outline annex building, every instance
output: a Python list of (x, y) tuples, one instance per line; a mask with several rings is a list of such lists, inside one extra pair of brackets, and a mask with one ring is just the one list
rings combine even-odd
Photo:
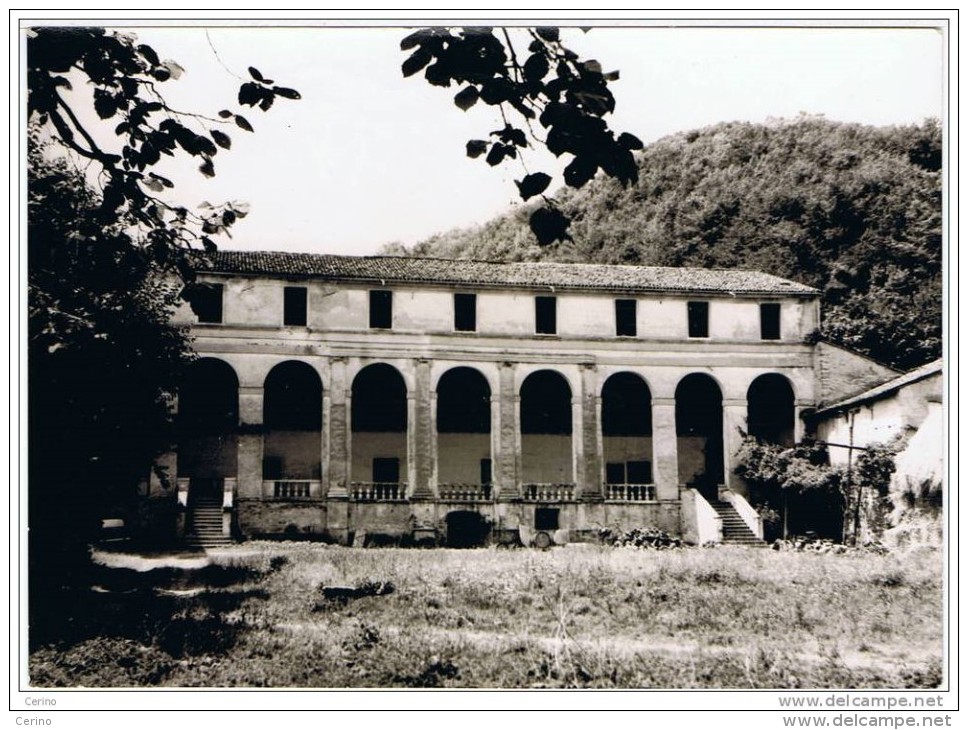
[(694, 542), (758, 539), (763, 530), (732, 470), (733, 455), (746, 434), (788, 445), (804, 436), (804, 415), (898, 375), (887, 368), (816, 340), (820, 312), (817, 290), (767, 274), (745, 271), (550, 263), (503, 263), (457, 260), (224, 251), (207, 257), (178, 321), (192, 328), (198, 359), (189, 367), (178, 397), (178, 449), (161, 459), (169, 480), (151, 479), (150, 497), (178, 501), (180, 534), (201, 543), (268, 535), (361, 542), (362, 536), (461, 544), (490, 539), (542, 544), (584, 539), (604, 528), (656, 527)]

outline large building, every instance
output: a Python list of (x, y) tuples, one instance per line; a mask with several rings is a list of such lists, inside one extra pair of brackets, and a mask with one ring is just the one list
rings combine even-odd
[(191, 326), (199, 359), (189, 367), (177, 402), (180, 437), (177, 450), (162, 460), (170, 479), (151, 482), (151, 497), (178, 500), (181, 532), (200, 540), (271, 535), (351, 541), (365, 535), (404, 539), (432, 538), (455, 545), (490, 538), (542, 543), (582, 539), (601, 530), (653, 526), (694, 542), (761, 537), (762, 529), (732, 471), (733, 456), (745, 434), (790, 445), (804, 435), (804, 415), (897, 374), (857, 355), (816, 342), (820, 308), (816, 289), (766, 274), (746, 271), (544, 263), (507, 263), (392, 257), (349, 257), (287, 253), (226, 251), (207, 257), (178, 320)]

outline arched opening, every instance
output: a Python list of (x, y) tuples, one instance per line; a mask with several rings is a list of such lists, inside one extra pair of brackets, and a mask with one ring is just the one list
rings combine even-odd
[(676, 389), (676, 423), (678, 458), (678, 474), (680, 483), (697, 488), (707, 499), (718, 500), (718, 486), (724, 482), (723, 418), (722, 409), (722, 396), (719, 386), (710, 376), (694, 372), (682, 379)]
[(759, 376), (751, 384), (747, 393), (749, 435), (765, 443), (789, 447), (794, 446), (794, 436), (795, 414), (793, 389), (787, 378), (781, 375), (772, 373)]
[(446, 497), (449, 491), (460, 487), (479, 486), (484, 497), (489, 498), (492, 479), (490, 434), (491, 430), (491, 391), (486, 379), (478, 370), (467, 367), (456, 367), (444, 373), (437, 386), (436, 418), (437, 434), (437, 479), (441, 496)]
[(192, 478), (192, 490), (197, 494), (199, 490), (220, 492), (222, 478), (237, 476), (237, 432), (239, 417), (239, 383), (236, 373), (228, 363), (214, 358), (202, 358), (192, 363), (186, 368), (179, 392), (178, 424), (179, 440), (177, 469), (179, 477)]
[(404, 489), (400, 487), (407, 472), (407, 430), (408, 424), (406, 383), (397, 369), (383, 362), (365, 366), (354, 378), (352, 388), (351, 424), (352, 440), (351, 481), (366, 485), (367, 495), (380, 499), (404, 498)]
[[(309, 364), (297, 361), (287, 361), (276, 366), (269, 372), (264, 384), (264, 426), (266, 430), (264, 441), (263, 479), (267, 480), (288, 481), (319, 480), (321, 475), (322, 384), (318, 374)], [(309, 496), (304, 485), (292, 485), (293, 493), (289, 494), (290, 487), (277, 484), (277, 496)]]
[(523, 484), (573, 484), (572, 443), (572, 395), (567, 380), (556, 371), (542, 370), (533, 373), (526, 378), (520, 389), (521, 439), (521, 476)]
[(610, 376), (602, 388), (602, 418), (603, 454), (605, 466), (606, 497), (616, 499), (646, 500), (654, 498), (652, 468), (653, 451), (652, 440), (651, 393), (645, 381), (634, 373), (622, 372)]

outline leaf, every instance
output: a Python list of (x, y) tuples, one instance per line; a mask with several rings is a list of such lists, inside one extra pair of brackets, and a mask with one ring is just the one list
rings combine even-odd
[(494, 143), (491, 148), (491, 149), (486, 158), (487, 163), (492, 166), (500, 164), (504, 157), (506, 148), (505, 145), (498, 143)]
[(167, 68), (163, 67), (155, 67), (151, 72), (151, 76), (153, 76), (156, 80), (164, 82), (171, 78), (171, 72)]
[(487, 151), (488, 142), (484, 140), (469, 140), (466, 145), (466, 152), (468, 157), (473, 158), (477, 158)]
[(199, 167), (200, 172), (207, 177), (215, 177), (215, 172), (213, 163), (211, 159), (206, 158), (205, 162)]
[(401, 39), (400, 48), (403, 51), (409, 50), (421, 44), (426, 39), (430, 37), (431, 31), (424, 29), (420, 29)]
[(153, 66), (158, 66), (160, 63), (159, 57), (152, 47), (142, 44), (137, 46), (136, 50)]
[(284, 98), (296, 100), (301, 99), (301, 94), (297, 90), (284, 87), (273, 87), (272, 90), (275, 94)]
[(225, 119), (229, 118), (233, 116), (233, 113), (228, 110), (224, 109), (218, 112), (218, 116), (224, 119)]
[(263, 94), (259, 106), (263, 111), (267, 111), (272, 106), (275, 97), (271, 90), (262, 89)]
[(576, 188), (580, 188), (593, 178), (598, 168), (597, 162), (587, 157), (581, 156), (576, 156), (569, 165), (565, 167), (564, 174), (565, 182), (571, 187)]
[(556, 27), (535, 27), (535, 33), (543, 40), (550, 42), (555, 42), (559, 41), (559, 29)]
[(180, 78), (185, 71), (185, 70), (181, 65), (174, 61), (170, 60), (163, 61), (163, 67), (167, 69), (171, 75), (171, 78), (176, 80)]
[(515, 181), (519, 191), (522, 200), (526, 201), (532, 197), (541, 194), (547, 189), (552, 179), (549, 175), (540, 172), (527, 175), (522, 181)]
[(231, 149), (231, 140), (229, 136), (218, 130), (211, 130), (210, 133), (215, 143), (224, 149)]
[(620, 76), (620, 72), (617, 70), (610, 72), (604, 74), (603, 77), (606, 81), (615, 81), (619, 80)]
[(594, 74), (602, 74), (602, 69), (601, 64), (597, 60), (591, 59), (582, 64), (583, 69), (587, 72)]
[(528, 58), (524, 65), (523, 70), (524, 76), (527, 81), (531, 83), (538, 83), (546, 76), (549, 70), (549, 64), (547, 58), (542, 53), (535, 53)]
[(265, 79), (260, 72), (256, 68), (249, 66), (248, 70), (253, 79), (257, 81), (261, 82)]
[(554, 208), (539, 208), (533, 212), (529, 219), (529, 225), (540, 246), (546, 246), (556, 241), (572, 240), (567, 231), (571, 221), (559, 210)]
[(466, 111), (472, 107), (478, 101), (479, 95), (478, 89), (474, 86), (467, 86), (455, 95), (454, 102), (458, 107), (464, 111)]
[(222, 213), (222, 222), (224, 226), (229, 226), (235, 223), (236, 219), (236, 213), (232, 210), (227, 210)]
[(151, 178), (143, 181), (143, 184), (151, 190), (155, 192), (163, 192), (164, 186), (159, 180)]
[(207, 237), (208, 236), (204, 236), (200, 239), (204, 248), (207, 253), (213, 253), (217, 251), (217, 246), (214, 241)]
[(94, 96), (94, 108), (98, 115), (102, 119), (107, 119), (115, 115), (117, 107), (114, 97), (98, 89)]
[(262, 87), (252, 82), (245, 82), (240, 88), (238, 94), (238, 102), (243, 105), (253, 106), (258, 103), (262, 98)]
[(617, 143), (624, 148), (630, 150), (638, 150), (643, 149), (644, 145), (640, 139), (629, 133), (624, 132), (617, 138)]
[(240, 115), (235, 115), (235, 122), (237, 126), (247, 131), (252, 132), (253, 128), (249, 122), (245, 118)]
[(402, 67), (402, 72), (404, 77), (412, 76), (428, 65), (433, 58), (432, 53), (425, 48), (421, 47), (403, 62)]

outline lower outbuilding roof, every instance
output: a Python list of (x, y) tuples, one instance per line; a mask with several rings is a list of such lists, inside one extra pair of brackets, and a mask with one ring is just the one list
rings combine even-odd
[(504, 287), (536, 289), (571, 289), (635, 292), (658, 292), (692, 294), (759, 295), (814, 297), (818, 295), (818, 290), (802, 284), (761, 272), (741, 270), (542, 262), (506, 262), (389, 256), (347, 256), (285, 252), (221, 251), (205, 255), (198, 265), (199, 271), (212, 273), (273, 276), (341, 281), (378, 282), (382, 284), (433, 284), (438, 285)]

